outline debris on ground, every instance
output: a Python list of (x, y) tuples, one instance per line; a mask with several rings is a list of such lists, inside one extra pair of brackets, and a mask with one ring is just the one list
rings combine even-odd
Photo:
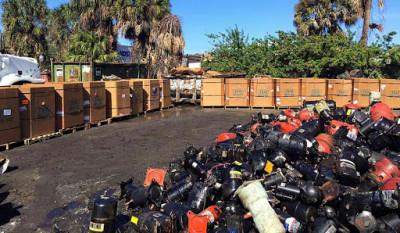
[[(114, 232), (116, 227), (116, 216), (122, 211), (128, 211), (130, 220), (126, 224), (136, 232), (146, 233), (165, 232), (213, 233), (232, 232), (242, 233), (249, 232), (271, 233), (276, 232), (303, 232), (328, 233), (339, 232), (400, 232), (400, 124), (400, 118), (383, 102), (373, 102), (369, 110), (365, 112), (356, 104), (349, 104), (337, 109), (334, 101), (322, 101), (305, 102), (303, 110), (288, 109), (278, 114), (258, 114), (252, 117), (249, 123), (235, 125), (225, 133), (220, 134), (210, 147), (196, 148), (190, 145), (184, 152), (182, 157), (171, 162), (168, 169), (148, 169), (143, 185), (136, 185), (134, 177), (120, 183), (120, 197), (102, 195), (91, 204), (90, 232)], [(125, 208), (120, 209), (121, 202)]]

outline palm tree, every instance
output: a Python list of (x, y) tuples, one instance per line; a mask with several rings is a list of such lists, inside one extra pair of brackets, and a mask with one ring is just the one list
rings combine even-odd
[[(362, 43), (367, 44), (368, 40), (368, 37), (369, 29), (378, 29), (379, 31), (383, 31), (383, 26), (379, 24), (372, 24), (370, 23), (371, 19), (372, 4), (372, 0), (358, 0), (359, 11), (361, 12), (361, 16), (363, 17), (363, 28), (362, 35), (360, 41)], [(379, 0), (378, 3), (378, 7), (380, 10), (384, 8), (385, 2), (384, 0)]]
[(136, 62), (140, 62), (142, 60), (148, 60), (149, 56), (150, 42), (150, 32), (164, 16), (170, 13), (170, 0), (137, 0), (132, 2), (131, 0), (116, 0), (114, 4), (114, 14), (117, 20), (116, 27), (116, 31), (118, 31), (121, 36), (134, 41), (133, 58), (136, 58)]
[(107, 51), (115, 51), (117, 44), (117, 36), (114, 30), (114, 18), (112, 12), (114, 1), (112, 0), (71, 0), (71, 6), (74, 11), (78, 12), (79, 16), (79, 26), (82, 31), (91, 33), (94, 32), (99, 36), (106, 35), (108, 38), (109, 43)]
[(48, 37), (49, 43), (55, 51), (54, 57), (63, 61), (65, 57), (64, 57), (68, 49), (70, 36), (78, 30), (78, 16), (76, 12), (72, 10), (69, 4), (63, 4), (58, 7), (52, 10), (49, 16)]
[(2, 4), (3, 12), (2, 21), (5, 31), (7, 43), (11, 46), (11, 52), (17, 55), (23, 56), (36, 57), (36, 58), (41, 54), (47, 55), (47, 44), (46, 40), (47, 30), (47, 22), (48, 24), (47, 15), (50, 13), (45, 0), (5, 0)]
[(166, 15), (156, 26), (151, 32), (150, 35), (151, 46), (154, 47), (154, 53), (151, 48), (150, 51), (153, 57), (152, 62), (157, 68), (153, 71), (155, 75), (160, 78), (168, 73), (171, 69), (176, 67), (180, 61), (185, 46), (185, 42), (182, 33), (182, 29), (181, 24), (177, 16), (173, 15)]
[(71, 38), (68, 51), (68, 60), (72, 62), (109, 62), (118, 61), (119, 55), (117, 51), (111, 52), (108, 51), (109, 37), (106, 35), (98, 35), (94, 32), (90, 33), (84, 32), (81, 31), (73, 35)]
[(359, 19), (359, 10), (357, 1), (353, 0), (301, 0), (295, 7), (294, 24), (297, 28), (298, 33), (305, 36), (312, 35), (323, 35), (323, 34), (340, 32), (344, 33), (340, 25), (345, 24), (346, 26), (353, 25)]

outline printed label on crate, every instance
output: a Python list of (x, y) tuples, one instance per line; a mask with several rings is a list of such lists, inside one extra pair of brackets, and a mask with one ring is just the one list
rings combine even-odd
[(330, 88), (333, 88), (333, 86), (329, 84), (328, 87), (328, 88), (332, 89)]
[(133, 98), (133, 96), (134, 95), (130, 94), (130, 98)]
[(354, 91), (358, 91), (359, 89), (358, 88), (354, 88)]
[(348, 94), (347, 90), (337, 90), (337, 95), (340, 96), (347, 96), (347, 92)]
[(365, 89), (361, 90), (361, 95), (364, 96), (369, 96), (369, 95), (371, 91), (368, 89)]
[(243, 90), (239, 89), (234, 89), (233, 92), (233, 96), (237, 97), (241, 97), (244, 96)]
[(51, 111), (50, 106), (46, 105), (43, 105), (39, 107), (36, 110), (37, 116), (35, 117), (43, 119), (44, 118), (50, 118), (51, 116)]
[(102, 96), (98, 96), (96, 95), (94, 99), (93, 106), (95, 108), (103, 107), (104, 105), (103, 97)]
[(259, 90), (257, 96), (264, 97), (268, 97), (268, 90)]
[(311, 95), (309, 96), (314, 97), (321, 97), (322, 95), (322, 94), (321, 90), (317, 89), (312, 89), (311, 91)]
[(276, 91), (279, 92), (279, 86), (276, 86)]
[(385, 90), (386, 86), (384, 83), (382, 86), (381, 84), (381, 89), (384, 90)]
[(125, 98), (127, 96), (124, 94), (122, 94), (122, 98)]
[(59, 116), (64, 116), (64, 112), (62, 111), (58, 111), (55, 113)]
[(389, 97), (393, 97), (398, 98), (400, 97), (400, 91), (398, 90), (394, 90), (396, 91), (392, 91), (389, 93)]
[(19, 108), (20, 110), (20, 112), (28, 110), (27, 109), (27, 107), (25, 106), (23, 106)]
[(90, 120), (90, 116), (89, 115), (85, 115), (84, 118), (85, 121), (89, 121)]
[(84, 106), (86, 106), (90, 105), (90, 100), (85, 100), (83, 103)]
[(295, 95), (295, 90), (293, 89), (286, 89), (284, 92), (284, 96), (287, 97), (294, 97)]
[(3, 116), (8, 116), (12, 115), (12, 110), (10, 109), (4, 109), (3, 112)]
[(72, 112), (73, 111), (77, 111), (81, 110), (81, 106), (83, 105), (80, 105), (80, 101), (77, 99), (72, 99), (68, 101), (67, 102), (67, 110)]

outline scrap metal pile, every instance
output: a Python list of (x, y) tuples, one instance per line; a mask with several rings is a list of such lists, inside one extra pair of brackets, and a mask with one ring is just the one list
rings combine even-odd
[[(259, 114), (252, 117), (250, 123), (233, 126), (229, 131), (218, 136), (213, 146), (201, 148), (188, 147), (181, 158), (171, 163), (169, 170), (149, 169), (143, 185), (134, 185), (132, 179), (121, 183), (121, 198), (131, 213), (130, 223), (134, 230), (142, 233), (171, 232), (188, 232), (192, 233), (299, 232), (331, 233), (336, 232), (400, 232), (400, 133), (399, 118), (385, 103), (375, 101), (367, 112), (362, 111), (358, 105), (348, 104), (342, 108), (336, 108), (334, 101), (305, 102), (302, 111), (288, 109), (276, 115)], [(91, 219), (90, 229), (94, 232), (113, 232), (113, 221), (118, 202), (112, 198), (102, 197), (95, 201)]]

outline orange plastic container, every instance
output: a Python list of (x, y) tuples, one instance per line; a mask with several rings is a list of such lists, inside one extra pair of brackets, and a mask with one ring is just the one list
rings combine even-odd
[(293, 107), (298, 108), (301, 104), (301, 83), (300, 79), (275, 79), (275, 99), (276, 107), (280, 108), (283, 107)]
[(302, 102), (306, 101), (310, 101), (321, 100), (321, 99), (325, 100), (327, 95), (327, 83), (326, 79), (318, 78), (301, 78), (301, 94)]
[(332, 100), (336, 102), (336, 106), (338, 107), (342, 107), (346, 104), (352, 101), (353, 80), (335, 79), (329, 79), (328, 82), (327, 96), (327, 100)]
[(201, 80), (201, 106), (224, 106), (225, 92), (225, 87), (224, 78), (207, 78)]
[(353, 95), (352, 99), (354, 103), (359, 105), (361, 107), (365, 108), (369, 106), (369, 96), (371, 91), (379, 91), (379, 80), (375, 79), (359, 78), (354, 78), (353, 81)]
[(253, 78), (252, 80), (251, 78), (250, 91), (250, 106), (253, 107), (274, 107), (274, 80), (271, 78)]
[(226, 80), (226, 85), (225, 106), (227, 107), (246, 107), (250, 106), (250, 79), (242, 78), (229, 78), (227, 79)]
[(382, 79), (381, 81), (380, 79), (380, 84), (381, 100), (392, 108), (396, 109), (400, 108), (400, 80), (390, 79)]

